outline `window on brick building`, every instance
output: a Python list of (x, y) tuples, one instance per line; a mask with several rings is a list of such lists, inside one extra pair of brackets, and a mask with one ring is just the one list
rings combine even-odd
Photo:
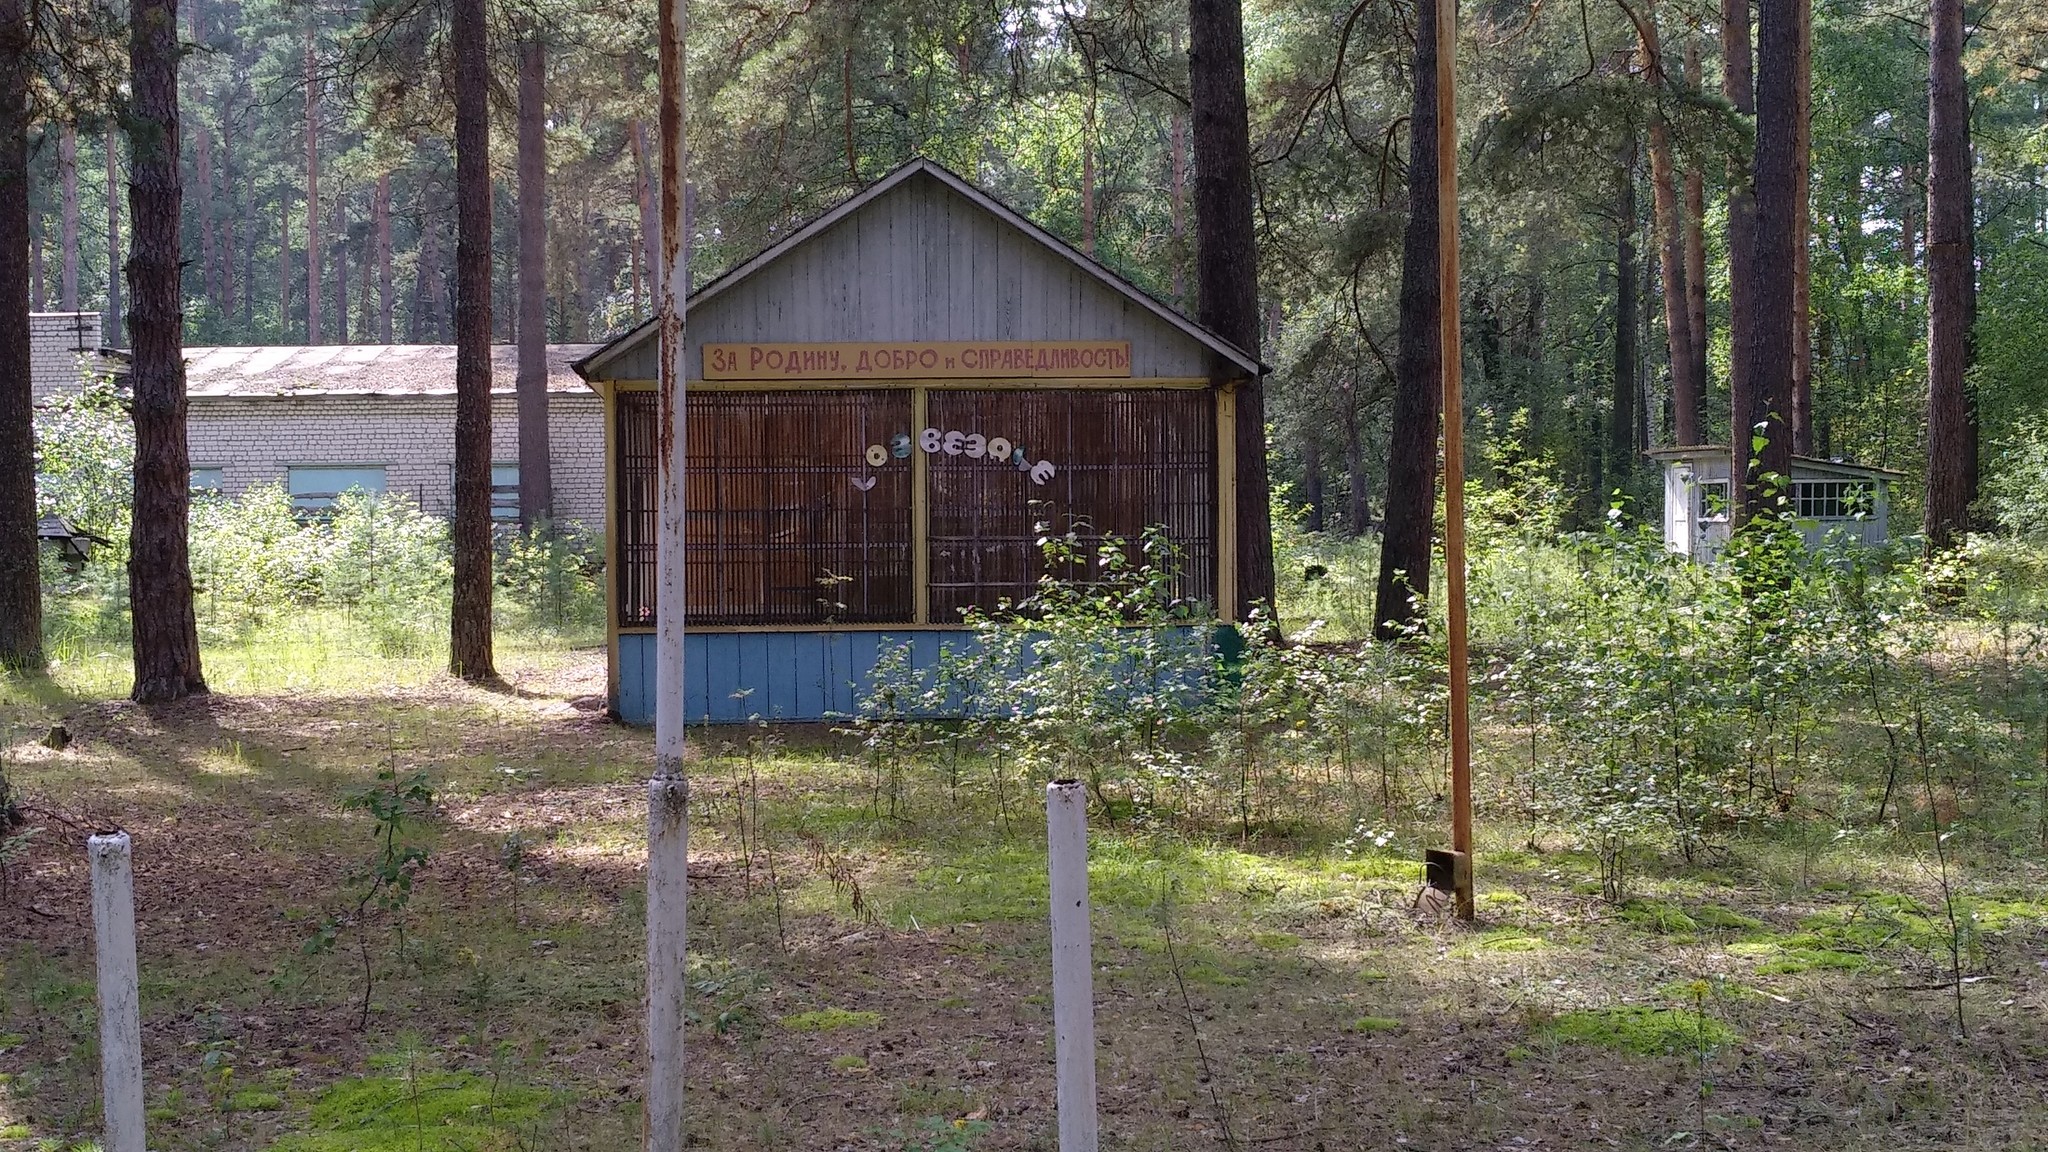
[(195, 492), (205, 492), (220, 493), (224, 488), (224, 469), (217, 467), (193, 467), (190, 472), (190, 491)]
[(382, 495), (386, 490), (386, 465), (294, 466), (287, 468), (288, 490), (294, 510), (315, 513), (327, 511), (342, 494), (357, 490), (368, 495)]

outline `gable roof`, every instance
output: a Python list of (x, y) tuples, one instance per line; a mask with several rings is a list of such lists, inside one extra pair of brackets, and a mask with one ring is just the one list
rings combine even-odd
[[(1860, 464), (1840, 459), (1795, 454), (1792, 458), (1795, 466), (1817, 473), (1863, 478), (1903, 479), (1907, 474), (1898, 470)], [(1728, 458), (1732, 449), (1725, 445), (1691, 445), (1656, 449), (1645, 452), (1646, 457), (1661, 463), (1686, 461), (1707, 457)]]
[[(1266, 366), (1231, 342), (1169, 306), (1015, 211), (993, 196), (937, 162), (919, 156), (800, 227), (780, 241), (708, 282), (691, 293), (686, 305), (690, 310), (709, 302), (908, 181), (921, 175), (930, 177), (1112, 290), (1249, 374), (1264, 375)], [(653, 335), (657, 321), (651, 318), (570, 365), (585, 379)]]
[[(200, 346), (185, 349), (188, 396), (195, 399), (324, 395), (413, 396), (454, 394), (455, 349), (453, 345)], [(598, 347), (591, 344), (547, 345), (548, 392), (582, 392), (585, 387), (571, 365)], [(517, 353), (515, 345), (492, 345), (492, 393), (511, 393), (516, 387)]]

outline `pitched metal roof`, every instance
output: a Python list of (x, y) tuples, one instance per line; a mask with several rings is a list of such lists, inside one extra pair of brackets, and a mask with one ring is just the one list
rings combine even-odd
[[(1247, 372), (1263, 376), (1268, 367), (1229, 341), (1171, 307), (1046, 230), (948, 168), (927, 158), (919, 157), (904, 164), (753, 257), (737, 265), (692, 292), (685, 307), (692, 309), (709, 302), (746, 278), (919, 174), (930, 176), (1107, 286)], [(574, 370), (586, 378), (622, 353), (653, 336), (657, 322), (651, 318), (573, 363)]]
[[(1888, 479), (1903, 479), (1907, 474), (1895, 469), (1859, 464), (1846, 460), (1795, 454), (1792, 459), (1795, 465), (1814, 471), (1858, 477), (1882, 477)], [(1661, 462), (1687, 460), (1705, 457), (1729, 457), (1731, 450), (1727, 445), (1690, 445), (1655, 449), (1644, 453), (1648, 458)]]
[[(188, 397), (196, 398), (267, 397), (326, 395), (406, 396), (454, 394), (455, 388), (455, 346), (449, 345), (198, 346), (185, 349)], [(586, 389), (572, 364), (598, 347), (591, 344), (559, 344), (546, 346), (549, 392), (581, 392)], [(506, 394), (515, 390), (518, 352), (512, 344), (492, 345), (492, 392)]]

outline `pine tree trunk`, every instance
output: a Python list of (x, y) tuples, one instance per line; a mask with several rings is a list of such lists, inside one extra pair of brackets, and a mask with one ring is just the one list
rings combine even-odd
[[(1186, 263), (1185, 202), (1187, 176), (1186, 161), (1188, 118), (1185, 110), (1176, 104), (1169, 111), (1169, 161), (1171, 294), (1176, 307), (1186, 308), (1184, 273)], [(1172, 37), (1172, 56), (1179, 57), (1181, 49), (1180, 35), (1177, 28)]]
[(1811, 201), (1810, 190), (1812, 101), (1811, 97), (1812, 15), (1811, 0), (1797, 0), (1801, 9), (1801, 32), (1795, 76), (1795, 136), (1793, 144), (1793, 172), (1794, 202), (1792, 252), (1791, 364), (1790, 429), (1794, 453), (1812, 454), (1814, 437), (1811, 388), (1812, 350), (1810, 266)]
[(46, 310), (43, 233), (44, 227), (40, 213), (31, 212), (30, 217), (30, 245), (29, 264), (32, 281), (32, 303), (34, 310), (40, 312)]
[(103, 339), (109, 347), (127, 347), (126, 324), (122, 293), (120, 202), (122, 198), (119, 159), (119, 127), (110, 120), (105, 133), (107, 247), (108, 255), (108, 317), (103, 329)]
[(378, 179), (374, 204), (375, 219), (374, 223), (378, 285), (378, 338), (381, 343), (388, 345), (394, 341), (394, 303), (395, 291), (391, 223), (391, 193), (389, 173), (381, 173)]
[[(194, 134), (195, 178), (201, 244), (200, 289), (207, 306), (207, 322), (217, 327), (220, 323), (218, 294), (215, 288), (216, 246), (215, 220), (212, 193), (214, 180), (212, 137), (209, 129), (202, 119), (195, 115)], [(195, 17), (195, 39), (197, 34)]]
[(338, 189), (334, 198), (334, 215), (332, 226), (336, 282), (335, 304), (336, 342), (345, 345), (351, 343), (349, 305), (349, 260), (345, 207), (346, 197)]
[[(1708, 349), (1710, 342), (1704, 224), (1705, 212), (1704, 171), (1696, 164), (1686, 170), (1684, 180), (1684, 211), (1686, 290), (1689, 333), (1692, 339), (1690, 354), (1702, 400), (1709, 387)], [(1698, 36), (1688, 34), (1685, 73), (1688, 93), (1699, 93), (1701, 81), (1701, 63)], [(1696, 410), (1695, 417), (1695, 435), (1703, 435), (1703, 427)]]
[(1966, 379), (1969, 363), (1969, 328), (1974, 308), (1972, 177), (1967, 79), (1962, 59), (1965, 36), (1963, 0), (1930, 0), (1929, 132), (1926, 257), (1928, 294), (1928, 400), (1927, 483), (1924, 527), (1930, 555), (1953, 547), (1968, 528), (1970, 420)]
[(289, 190), (280, 188), (279, 197), (278, 279), (278, 310), (277, 343), (289, 343), (291, 338), (292, 263), (290, 241), (291, 227)]
[(29, 185), (28, 140), (31, 27), (27, 0), (0, 0), (0, 672), (40, 672), (46, 667), (42, 633), (33, 425), (32, 357), (29, 312)]
[(1792, 334), (1794, 217), (1801, 207), (1795, 184), (1794, 152), (1797, 135), (1797, 70), (1804, 0), (1761, 0), (1759, 7), (1759, 52), (1756, 99), (1758, 109), (1755, 162), (1753, 167), (1755, 211), (1754, 244), (1749, 269), (1752, 334), (1747, 365), (1745, 421), (1737, 425), (1737, 451), (1752, 447), (1739, 433), (1742, 427), (1758, 429), (1765, 442), (1755, 465), (1737, 474), (1745, 477), (1736, 511), (1736, 523), (1775, 512), (1777, 495), (1761, 480), (1766, 473), (1789, 477), (1791, 469)]
[[(1253, 191), (1241, 5), (1239, 0), (1189, 0), (1190, 38), (1189, 66), (1195, 169), (1198, 320), (1256, 359), (1259, 354), (1258, 278), (1252, 196)], [(1257, 374), (1236, 383), (1236, 599), (1231, 618), (1245, 620), (1253, 606), (1273, 603), (1274, 581), (1262, 382)], [(1216, 384), (1229, 388), (1235, 369), (1218, 366)]]
[(61, 125), (58, 156), (61, 203), (60, 238), (61, 242), (60, 309), (67, 312), (77, 312), (79, 304), (79, 245), (80, 211), (77, 172), (77, 150), (76, 127), (68, 121)]
[(455, 80), (456, 212), (457, 221), (455, 497), (450, 671), (466, 680), (493, 680), (491, 486), (492, 187), (489, 160), (487, 23), (483, 0), (453, 0), (450, 18)]
[(1649, 122), (1650, 159), (1668, 356), (1672, 387), (1672, 429), (1677, 444), (1688, 445), (1698, 443), (1702, 386), (1695, 372), (1685, 251), (1686, 230), (1683, 224), (1669, 131), (1663, 110), (1668, 88), (1665, 77), (1654, 4), (1645, 4), (1639, 28), (1646, 81), (1654, 88), (1654, 105)]
[(315, 53), (309, 38), (305, 51), (305, 150), (306, 184), (305, 226), (306, 234), (306, 344), (317, 345), (323, 343), (322, 287), (324, 253), (321, 244), (319, 217), (319, 165), (318, 132), (320, 112)]
[(136, 443), (129, 574), (135, 680), (131, 697), (140, 703), (161, 703), (208, 691), (201, 670), (188, 548), (189, 482), (185, 372), (182, 352), (178, 66), (176, 0), (132, 0), (130, 52), (133, 171), (129, 194), (133, 233), (131, 266), (133, 353), (131, 375)]
[(655, 200), (655, 176), (652, 170), (645, 127), (641, 120), (635, 118), (630, 125), (637, 173), (636, 189), (641, 227), (641, 248), (650, 298), (658, 300), (660, 293), (660, 233)]
[[(1746, 475), (1750, 457), (1751, 426), (1750, 361), (1753, 354), (1753, 276), (1751, 270), (1755, 240), (1755, 201), (1749, 168), (1737, 157), (1728, 162), (1727, 227), (1730, 338), (1729, 385), (1731, 416), (1730, 446), (1734, 475)], [(1721, 0), (1721, 44), (1723, 64), (1723, 96), (1739, 113), (1752, 114), (1756, 111), (1756, 92), (1753, 78), (1749, 0)]]
[(1607, 469), (1604, 486), (1610, 489), (1621, 483), (1635, 467), (1640, 383), (1637, 370), (1639, 321), (1636, 181), (1633, 140), (1624, 153), (1617, 189), (1615, 323)]
[(1372, 526), (1369, 499), (1369, 475), (1366, 463), (1363, 432), (1357, 409), (1357, 399), (1355, 392), (1347, 397), (1348, 405), (1345, 416), (1347, 481), (1348, 485), (1346, 522), (1350, 536), (1357, 537), (1364, 535)]
[(1307, 436), (1302, 447), (1303, 494), (1306, 507), (1306, 526), (1309, 531), (1319, 533), (1324, 532), (1326, 523), (1325, 506), (1325, 496), (1320, 442), (1315, 436)]
[(1429, 588), (1442, 395), (1439, 286), (1438, 141), (1436, 40), (1437, 0), (1419, 0), (1415, 9), (1413, 83), (1408, 162), (1408, 214), (1403, 251), (1396, 374), (1383, 510), (1382, 544), (1375, 605), (1375, 632), (1384, 639), (1396, 639), (1422, 618)]
[(1096, 252), (1097, 206), (1096, 201), (1096, 138), (1097, 94), (1093, 72), (1093, 62), (1091, 57), (1088, 62), (1089, 76), (1088, 98), (1083, 111), (1082, 136), (1081, 209), (1081, 250), (1092, 257)]
[(547, 282), (545, 92), (545, 49), (536, 32), (521, 47), (518, 99), (518, 222), (519, 244), (518, 287), (519, 328), (517, 378), (519, 511), (521, 527), (532, 531), (552, 516), (546, 346)]

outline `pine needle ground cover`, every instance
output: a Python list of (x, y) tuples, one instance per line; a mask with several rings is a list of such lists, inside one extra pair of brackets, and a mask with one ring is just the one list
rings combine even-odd
[[(1444, 823), (1427, 742), (1405, 747), (1392, 807), (1313, 756), (1261, 764), (1261, 787), (1296, 786), (1255, 808), (1248, 835), (1236, 809), (1120, 803), (1092, 814), (1101, 1103), (1109, 1146), (1139, 1148), (2025, 1147), (2048, 1138), (2048, 909), (2028, 811), (1993, 813), (1961, 779), (1933, 794), (1951, 824), (1945, 894), (1920, 800), (1879, 825), (1847, 828), (1838, 810), (1883, 788), (1883, 735), (1866, 730), (1868, 762), (1811, 769), (1789, 814), (1716, 829), (1691, 852), (1639, 844), (1615, 899), (1598, 846), (1528, 814), (1525, 737), (1504, 705), (1487, 714), (1479, 796), (1481, 817), (1479, 922), (1469, 928), (1414, 914), (1420, 852)], [(99, 1125), (93, 967), (82, 836), (116, 822), (135, 834), (152, 1148), (266, 1150), (628, 1148), (639, 1142), (643, 795), (651, 739), (601, 717), (602, 654), (530, 656), (500, 692), (418, 675), (308, 677), (289, 691), (238, 690), (156, 711), (123, 703), (91, 673), (7, 689), (8, 769), (38, 831), (10, 849), (0, 961), (0, 1150), (88, 1148)], [(1023, 781), (979, 758), (853, 728), (709, 730), (693, 737), (691, 1129), (703, 1148), (1046, 1149), (1054, 1131), (1042, 810)], [(408, 876), (405, 901), (358, 901), (383, 860)], [(61, 751), (36, 741), (60, 721), (71, 737)]]

